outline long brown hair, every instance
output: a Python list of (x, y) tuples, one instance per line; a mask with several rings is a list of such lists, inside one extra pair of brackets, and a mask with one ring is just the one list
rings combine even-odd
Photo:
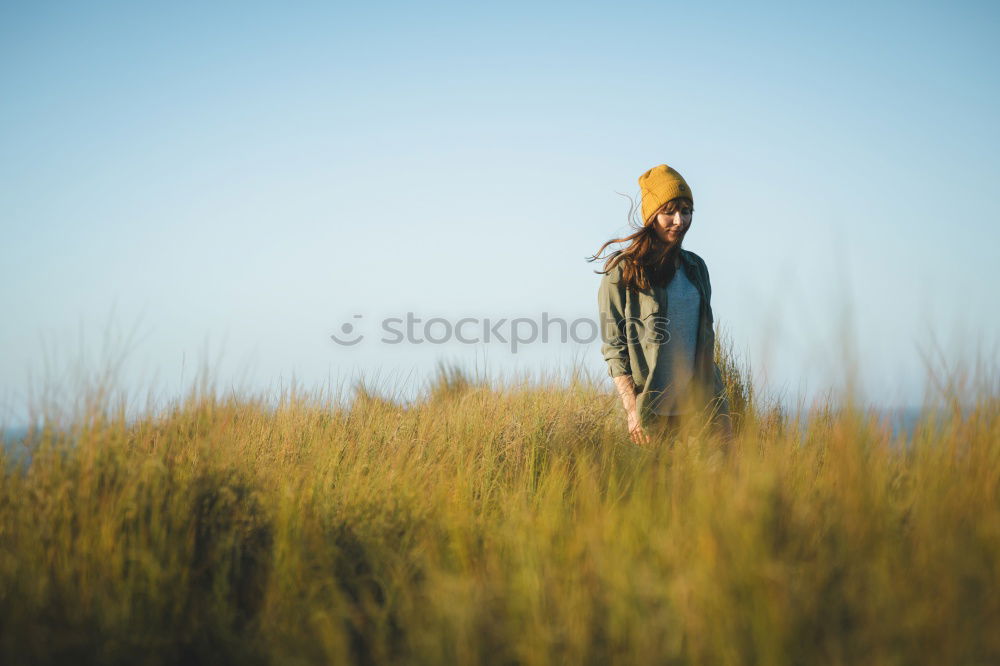
[(675, 244), (664, 243), (656, 232), (654, 224), (657, 215), (662, 212), (673, 214), (682, 206), (687, 206), (693, 211), (693, 201), (687, 197), (678, 197), (668, 201), (649, 216), (640, 227), (634, 220), (633, 215), (636, 208), (635, 202), (631, 204), (629, 214), (630, 226), (637, 229), (633, 234), (606, 241), (593, 256), (587, 258), (588, 262), (597, 260), (607, 247), (614, 243), (629, 243), (624, 249), (614, 250), (606, 259), (603, 269), (594, 273), (605, 274), (611, 271), (616, 265), (621, 264), (621, 280), (627, 287), (641, 291), (649, 290), (653, 285), (662, 286), (668, 283), (674, 276), (676, 259), (681, 249), (682, 238)]

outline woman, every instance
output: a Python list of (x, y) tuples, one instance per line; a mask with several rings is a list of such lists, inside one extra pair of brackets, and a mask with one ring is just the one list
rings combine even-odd
[(709, 275), (705, 262), (696, 254), (680, 247), (693, 219), (693, 194), (679, 172), (664, 164), (648, 170), (639, 177), (643, 225), (633, 234), (606, 242), (590, 260), (596, 260), (611, 243), (629, 243), (624, 249), (614, 251), (605, 262), (598, 294), (602, 340), (602, 352), (625, 409), (630, 437), (638, 444), (649, 444), (652, 430), (676, 432), (682, 418), (703, 411), (727, 440), (732, 439), (732, 427), (722, 377), (714, 359), (715, 339)]

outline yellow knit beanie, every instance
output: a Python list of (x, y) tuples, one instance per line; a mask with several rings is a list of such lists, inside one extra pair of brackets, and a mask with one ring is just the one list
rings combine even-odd
[(689, 187), (683, 177), (676, 170), (662, 163), (646, 171), (637, 179), (641, 190), (643, 222), (648, 221), (651, 215), (665, 203), (677, 197), (688, 197), (693, 202), (693, 196)]

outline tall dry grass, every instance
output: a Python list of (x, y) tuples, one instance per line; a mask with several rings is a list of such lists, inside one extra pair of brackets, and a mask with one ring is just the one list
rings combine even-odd
[(6, 454), (0, 493), (0, 662), (7, 664), (333, 663), (982, 664), (1000, 662), (1000, 406), (996, 392), (981, 392), (971, 406), (917, 426), (911, 443), (893, 439), (887, 426), (859, 408), (827, 406), (803, 425), (755, 394), (744, 369), (720, 349), (739, 434), (728, 449), (695, 424), (677, 439), (642, 450), (630, 442), (610, 383), (580, 374), (496, 387), (446, 365), (418, 402), (403, 405), (360, 385), (351, 404), (341, 405), (320, 394), (289, 388), (276, 405), (259, 396), (225, 394), (198, 384), (172, 407), (131, 421), (109, 393), (94, 389), (73, 418), (32, 431), (28, 461)]

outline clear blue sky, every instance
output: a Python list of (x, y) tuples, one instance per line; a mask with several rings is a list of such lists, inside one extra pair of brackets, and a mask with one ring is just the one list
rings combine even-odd
[[(0, 7), (0, 207), (4, 239), (0, 304), (0, 404), (15, 421), (33, 376), (99, 345), (106, 327), (138, 331), (125, 374), (137, 387), (153, 382), (168, 394), (187, 382), (199, 356), (223, 354), (219, 372), (256, 387), (296, 378), (307, 386), (367, 372), (394, 382), (421, 380), (441, 357), (505, 369), (559, 367), (578, 357), (598, 375), (606, 372), (597, 345), (534, 344), (513, 355), (505, 345), (384, 345), (374, 338), (376, 320), (402, 313), (451, 317), (595, 317), (598, 278), (585, 260), (604, 240), (627, 231), (628, 196), (638, 196), (638, 174), (659, 163), (674, 165), (693, 187), (697, 212), (684, 246), (704, 256), (712, 273), (714, 314), (773, 389), (810, 394), (841, 380), (845, 340), (857, 359), (867, 396), (887, 404), (918, 402), (926, 373), (921, 355), (935, 338), (946, 358), (996, 353), (1000, 168), (1000, 5), (991, 2), (801, 3), (357, 3), (6, 3)], [(370, 326), (370, 337), (348, 349), (328, 339), (347, 320)]]

